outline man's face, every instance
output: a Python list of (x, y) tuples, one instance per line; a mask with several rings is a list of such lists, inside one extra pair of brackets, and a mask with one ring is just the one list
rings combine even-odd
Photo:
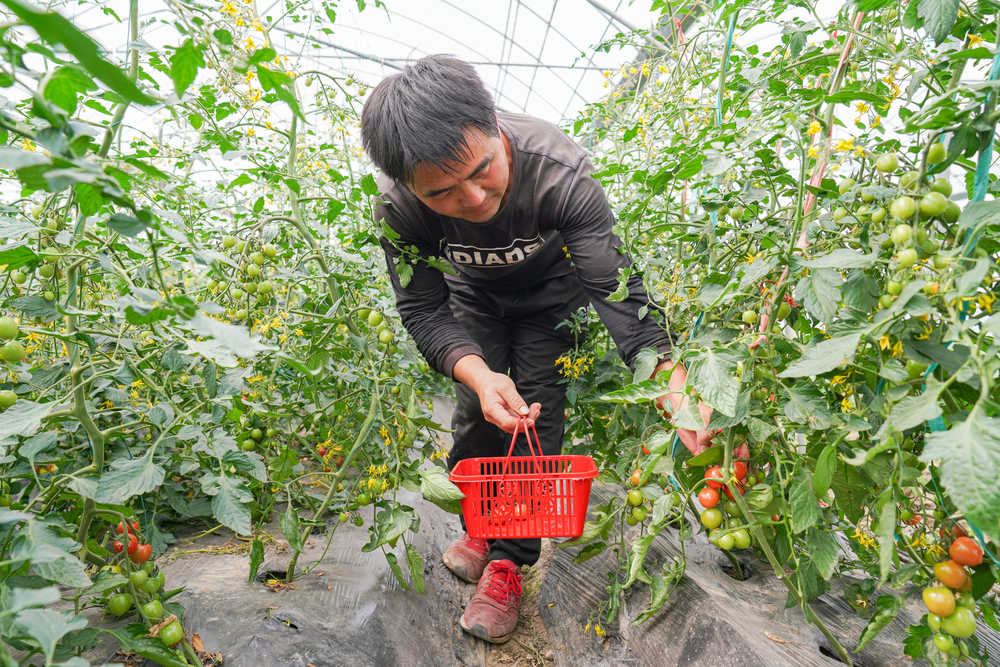
[(474, 222), (485, 222), (493, 218), (499, 209), (509, 186), (511, 177), (509, 144), (502, 132), (497, 137), (490, 137), (477, 130), (466, 130), (465, 136), (469, 149), (468, 154), (463, 160), (447, 164), (449, 169), (445, 170), (433, 165), (419, 164), (414, 172), (413, 180), (408, 187), (418, 199), (438, 214)]

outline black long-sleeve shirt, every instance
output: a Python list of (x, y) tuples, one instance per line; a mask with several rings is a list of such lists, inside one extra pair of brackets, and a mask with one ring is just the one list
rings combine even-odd
[[(382, 195), (374, 219), (383, 220), (393, 232), (381, 238), (401, 320), (431, 367), (451, 377), (454, 365), (464, 354), (484, 355), (477, 344), (455, 319), (448, 305), (448, 282), (453, 280), (486, 290), (528, 290), (534, 283), (575, 272), (615, 342), (623, 359), (631, 366), (640, 348), (655, 347), (662, 352), (670, 348), (670, 336), (650, 317), (639, 319), (638, 310), (648, 302), (639, 277), (633, 273), (628, 281), (629, 295), (622, 301), (608, 302), (606, 297), (618, 288), (619, 271), (631, 263), (612, 231), (614, 218), (601, 185), (593, 176), (593, 167), (585, 152), (554, 125), (532, 117), (502, 113), (497, 116), (510, 147), (514, 178), (503, 205), (491, 221), (477, 223), (439, 215), (422, 203), (403, 185), (383, 176), (378, 180)], [(457, 276), (448, 275), (426, 263), (431, 258), (443, 258), (455, 269)], [(400, 256), (413, 270), (404, 288), (396, 262)], [(563, 252), (563, 245), (569, 250), (572, 260)]]

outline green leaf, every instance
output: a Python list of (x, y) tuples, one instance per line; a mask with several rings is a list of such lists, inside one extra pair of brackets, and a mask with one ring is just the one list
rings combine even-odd
[(411, 579), (415, 591), (421, 594), (425, 592), (424, 572), (423, 571), (424, 563), (422, 555), (410, 544), (406, 544), (405, 548), (407, 563), (409, 568)]
[(153, 462), (152, 457), (154, 450), (150, 449), (146, 455), (135, 459), (119, 459), (112, 463), (111, 468), (100, 477), (98, 483), (97, 498), (98, 502), (113, 504), (120, 504), (132, 497), (155, 490), (160, 487), (165, 477), (165, 470), (159, 465)]
[(876, 436), (880, 440), (887, 438), (891, 430), (901, 433), (943, 415), (938, 399), (944, 384), (935, 380), (933, 376), (927, 376), (927, 389), (919, 395), (905, 397), (894, 405), (891, 412)]
[(190, 662), (178, 660), (170, 650), (158, 639), (142, 636), (133, 636), (124, 629), (114, 630), (97, 628), (102, 632), (112, 635), (118, 640), (122, 650), (138, 654), (165, 667), (190, 667)]
[(395, 554), (391, 552), (385, 551), (385, 557), (390, 568), (398, 583), (404, 590), (408, 591), (410, 588), (404, 576)]
[(900, 608), (900, 602), (898, 598), (889, 594), (878, 596), (875, 607), (875, 611), (862, 633), (857, 647), (853, 652), (858, 653), (887, 626), (890, 622), (896, 618)]
[(219, 522), (233, 530), (237, 534), (248, 535), (252, 532), (250, 511), (247, 504), (253, 501), (253, 495), (240, 480), (224, 475), (208, 475), (202, 479), (202, 488), (207, 494), (212, 496), (212, 507), (213, 515)]
[(618, 403), (642, 403), (657, 399), (670, 391), (665, 380), (651, 379), (629, 385), (622, 389), (606, 393), (599, 398), (603, 401)]
[(286, 103), (291, 109), (294, 114), (305, 121), (291, 88), (292, 82), (288, 75), (284, 73), (271, 70), (261, 64), (256, 64), (257, 75), (262, 87), (266, 91), (273, 90), (277, 97)]
[(623, 585), (623, 588), (628, 589), (637, 580), (648, 582), (650, 578), (645, 572), (643, 568), (648, 550), (657, 533), (649, 533), (637, 538), (632, 542), (628, 560), (628, 575), (626, 581)]
[(984, 257), (977, 260), (973, 268), (959, 275), (955, 280), (955, 293), (962, 296), (969, 296), (975, 294), (991, 267), (992, 263), (989, 258)]
[(375, 178), (371, 173), (366, 173), (361, 179), (360, 184), (365, 195), (372, 196), (377, 195), (379, 191)]
[(836, 465), (836, 460), (837, 448), (834, 442), (826, 445), (820, 454), (817, 460), (816, 468), (813, 475), (813, 489), (816, 497), (821, 499), (825, 497), (831, 485), (833, 475)]
[[(8, 271), (12, 271), (36, 260), (38, 256), (28, 246), (18, 246), (0, 251), (0, 265), (5, 265)], [(4, 231), (0, 228), (0, 239)], [(34, 232), (33, 227), (27, 226)]]
[(48, 44), (62, 44), (80, 63), (89, 73), (121, 96), (133, 102), (144, 105), (156, 104), (157, 100), (139, 90), (131, 80), (117, 67), (102, 57), (97, 43), (60, 15), (53, 12), (41, 12), (17, 0), (0, 0), (5, 5), (22, 21), (32, 27), (38, 34), (42, 41)]
[(836, 540), (832, 534), (820, 528), (813, 528), (808, 531), (805, 542), (808, 555), (816, 567), (820, 575), (826, 580), (830, 580), (834, 574), (840, 557), (840, 549)]
[(52, 302), (46, 300), (40, 296), (25, 296), (14, 299), (11, 303), (14, 307), (28, 317), (40, 319), (47, 322), (54, 322), (62, 319), (62, 315)]
[(267, 482), (267, 477), (266, 468), (262, 456), (253, 452), (248, 452), (233, 450), (226, 452), (223, 458), (223, 464), (228, 465), (232, 465), (237, 470), (241, 472), (248, 473), (258, 481), (263, 482)]
[(124, 236), (134, 238), (144, 231), (149, 226), (144, 222), (135, 217), (124, 214), (118, 213), (109, 217), (107, 224), (110, 229)]
[(274, 346), (263, 343), (257, 338), (251, 337), (246, 327), (220, 322), (198, 311), (193, 318), (180, 324), (198, 336), (214, 339), (210, 341), (196, 341), (188, 340), (188, 349), (184, 352), (199, 354), (213, 361), (220, 366), (233, 367), (237, 365), (234, 357), (252, 358), (261, 352), (275, 350)]
[[(958, 228), (961, 230), (969, 229), (978, 230), (985, 226), (1000, 223), (1000, 200), (993, 200), (989, 201), (973, 202), (966, 205), (963, 209), (957, 222)], [(2, 160), (0, 160), (0, 165), (3, 165)]]
[(52, 72), (44, 83), (43, 95), (45, 99), (59, 106), (71, 115), (76, 112), (78, 100), (78, 93), (84, 93), (97, 87), (91, 78), (78, 68), (74, 66), (62, 66)]
[(36, 403), (21, 397), (14, 405), (3, 412), (3, 419), (0, 419), (0, 441), (12, 436), (28, 437), (34, 435), (41, 427), (42, 422), (51, 412), (64, 409), (67, 405), (52, 403)]
[(861, 338), (861, 333), (853, 333), (825, 340), (817, 344), (808, 346), (801, 357), (792, 363), (777, 376), (784, 378), (802, 377), (820, 375), (852, 361)]
[(689, 468), (694, 468), (712, 465), (721, 461), (724, 453), (722, 447), (712, 446), (699, 454), (688, 459), (685, 464)]
[(70, 632), (81, 629), (87, 626), (87, 620), (81, 616), (77, 616), (69, 612), (60, 612), (44, 609), (28, 609), (17, 614), (15, 621), (22, 630), (38, 642), (47, 659), (47, 665), (51, 663), (56, 646), (61, 638)]
[(1000, 419), (987, 416), (978, 404), (966, 419), (947, 430), (928, 433), (925, 437), (925, 447), (920, 459), (929, 464), (937, 460), (941, 483), (961, 513), (994, 541), (1000, 541), (1000, 486), (996, 481), (1000, 472)]
[(845, 248), (840, 248), (828, 254), (808, 260), (798, 259), (795, 263), (812, 268), (847, 269), (854, 268), (867, 268), (875, 264), (878, 256), (874, 253), (864, 254)]
[(51, 158), (41, 153), (21, 150), (6, 146), (0, 147), (0, 169), (10, 170), (13, 171), (28, 167), (51, 164)]
[(421, 495), (427, 500), (447, 511), (455, 513), (461, 512), (458, 502), (466, 496), (457, 486), (448, 479), (448, 475), (440, 468), (434, 467), (425, 469), (419, 471)]
[(690, 374), (690, 381), (704, 402), (726, 415), (731, 416), (735, 415), (740, 386), (740, 381), (736, 374), (737, 358), (730, 353), (709, 350), (699, 357), (699, 361)]
[(256, 65), (261, 62), (266, 62), (275, 60), (277, 57), (276, 51), (270, 47), (263, 47), (265, 48), (258, 49), (252, 54), (248, 62), (250, 66)]
[(813, 383), (798, 383), (787, 387), (789, 400), (785, 403), (784, 410), (786, 416), (793, 421), (808, 424), (811, 428), (819, 430), (829, 428), (834, 422), (824, 397)]
[(199, 68), (205, 65), (200, 47), (195, 45), (192, 39), (188, 38), (170, 57), (170, 75), (174, 85), (177, 97), (182, 99), (186, 90), (195, 79)]
[(876, 535), (879, 547), (880, 585), (888, 578), (895, 555), (896, 504), (891, 487), (884, 490), (879, 496), (876, 507), (880, 509)]
[(790, 485), (789, 498), (791, 521), (791, 526), (794, 533), (800, 533), (816, 525), (820, 517), (820, 512), (814, 492), (811, 477), (805, 469), (800, 467), (796, 471)]
[(387, 544), (391, 545), (413, 525), (417, 520), (411, 508), (397, 505), (391, 509), (378, 512), (373, 523), (370, 527), (370, 539), (362, 548), (362, 552), (369, 552), (380, 546)]
[(667, 601), (676, 584), (683, 575), (684, 569), (680, 559), (664, 562), (663, 574), (656, 574), (652, 576), (649, 584), (650, 592), (650, 600), (645, 610), (637, 616), (634, 622), (638, 625), (655, 616)]
[[(13, 588), (6, 593), (5, 606), (0, 611), (0, 617), (11, 615), (25, 609), (43, 607), (55, 604), (60, 600), (60, 592), (57, 586), (49, 586), (44, 588)], [(113, 575), (125, 582), (126, 578), (119, 575)]]
[(840, 286), (843, 281), (839, 271), (834, 269), (814, 269), (796, 283), (794, 290), (794, 298), (803, 303), (807, 311), (822, 322), (832, 322), (836, 313), (837, 305), (840, 300)]
[(264, 562), (264, 554), (263, 543), (260, 538), (255, 538), (253, 541), (250, 554), (250, 565), (248, 577), (248, 583), (252, 583), (256, 578), (259, 567)]
[(937, 45), (947, 38), (957, 19), (960, 2), (956, 0), (919, 0), (917, 7), (917, 14), (924, 22), (924, 26)]
[(287, 509), (280, 517), (280, 528), (290, 546), (295, 553), (302, 551), (301, 532), (298, 516), (294, 508), (293, 504), (289, 503)]

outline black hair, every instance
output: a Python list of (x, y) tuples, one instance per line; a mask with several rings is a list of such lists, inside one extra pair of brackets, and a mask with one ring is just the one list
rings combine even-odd
[(400, 73), (387, 77), (371, 92), (362, 112), (361, 125), (363, 144), (370, 158), (381, 171), (397, 181), (410, 185), (417, 165), (428, 164), (444, 169), (468, 156), (469, 148), (463, 132), (474, 129), (492, 137), (499, 135), (493, 99), (471, 65), (454, 57), (445, 55), (431, 55), (418, 60)]

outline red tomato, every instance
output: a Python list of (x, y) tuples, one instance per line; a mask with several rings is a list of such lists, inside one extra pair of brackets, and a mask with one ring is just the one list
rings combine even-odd
[(981, 564), (983, 560), (983, 550), (975, 541), (967, 537), (959, 537), (952, 542), (949, 548), (949, 555), (951, 559), (960, 565), (974, 567)]
[(716, 506), (720, 499), (718, 491), (715, 489), (707, 486), (702, 488), (698, 495), (698, 500), (704, 508), (711, 508)]
[(116, 553), (121, 553), (121, 552), (124, 548), (124, 546), (122, 542), (116, 539), (113, 543), (113, 547)]
[(130, 556), (135, 553), (138, 546), (138, 542), (134, 535), (129, 534), (128, 545), (126, 549), (127, 552)]
[(637, 469), (633, 471), (630, 477), (630, 482), (632, 486), (638, 486), (641, 484), (642, 476), (642, 469)]
[(954, 561), (949, 559), (938, 563), (934, 565), (934, 571), (935, 575), (940, 582), (951, 589), (960, 589), (969, 577), (963, 567)]
[(952, 592), (943, 586), (935, 586), (924, 589), (922, 596), (925, 604), (930, 612), (942, 617), (950, 616), (955, 610), (956, 604), (954, 596)]
[(131, 523), (132, 530), (137, 533), (138, 533), (140, 529), (140, 525), (138, 521), (133, 520)]
[(703, 476), (707, 481), (708, 486), (717, 489), (722, 488), (724, 485), (722, 481), (723, 478), (720, 466), (716, 465), (707, 469)]
[(116, 532), (119, 534), (124, 534), (126, 530), (126, 526), (121, 522), (119, 522), (116, 527)]
[(747, 478), (748, 470), (748, 466), (746, 462), (737, 460), (733, 464), (733, 473), (737, 479), (741, 482), (745, 482)]
[(141, 564), (146, 562), (151, 556), (151, 544), (139, 544), (134, 553), (130, 552), (129, 557), (134, 563)]
[[(723, 487), (724, 492), (729, 500), (734, 500), (734, 496), (728, 487)], [(738, 490), (740, 495), (745, 495), (745, 489), (742, 484), (737, 484), (736, 487)]]

